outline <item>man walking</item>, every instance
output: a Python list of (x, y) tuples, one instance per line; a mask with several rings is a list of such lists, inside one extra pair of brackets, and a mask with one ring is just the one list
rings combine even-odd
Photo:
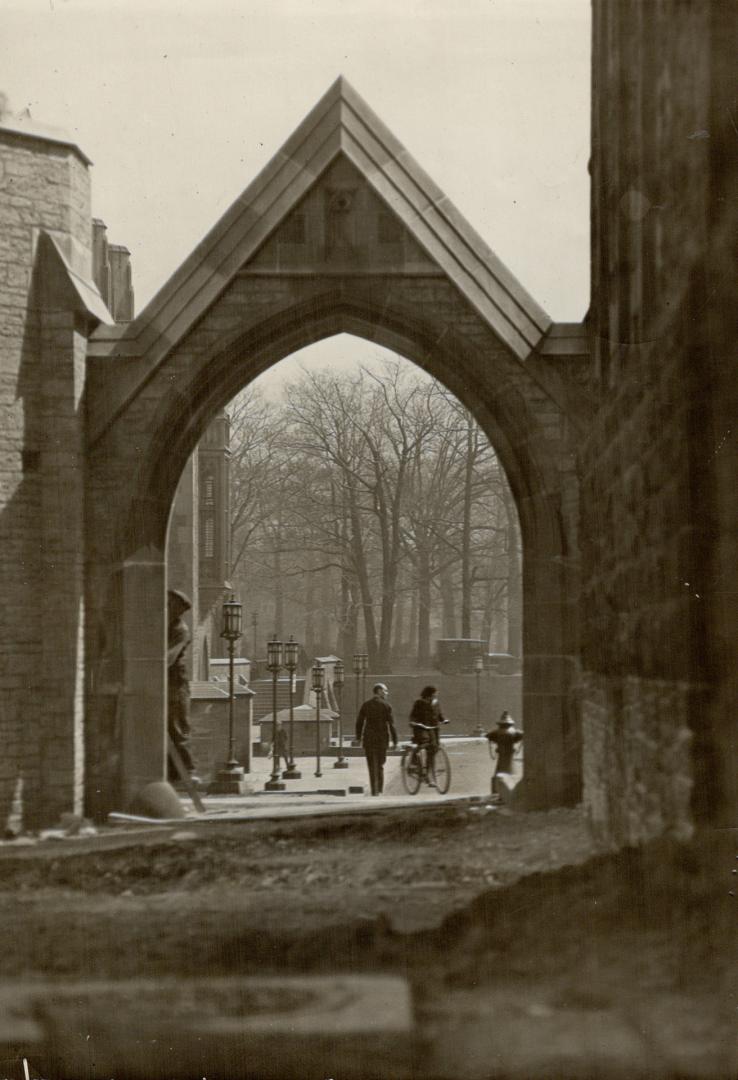
[(285, 771), (289, 769), (289, 747), (287, 735), (281, 723), (276, 723), (276, 731), (273, 737), (273, 741), (269, 747), (267, 754), (268, 757), (274, 757), (275, 741), (276, 739), (277, 761), (284, 760)]
[(376, 683), (373, 688), (373, 697), (362, 704), (356, 721), (356, 740), (362, 743), (367, 762), (372, 796), (380, 795), (383, 790), (384, 766), (388, 746), (391, 740), (393, 747), (397, 746), (397, 736), (393, 721), (392, 709), (386, 700), (388, 689), (384, 683)]

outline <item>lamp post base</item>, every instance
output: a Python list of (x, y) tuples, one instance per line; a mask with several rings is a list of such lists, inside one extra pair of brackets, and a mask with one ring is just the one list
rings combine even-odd
[(279, 778), (279, 774), (272, 777), (265, 783), (264, 788), (265, 791), (285, 791), (286, 786)]
[(223, 766), (216, 774), (215, 779), (208, 785), (208, 794), (226, 794), (241, 795), (250, 793), (253, 789), (253, 785), (246, 780), (243, 767), (233, 760)]
[(294, 763), (289, 765), (282, 773), (282, 779), (287, 780), (302, 779), (302, 774)]
[(349, 767), (349, 761), (342, 757), (337, 760), (333, 763), (333, 769), (344, 769)]

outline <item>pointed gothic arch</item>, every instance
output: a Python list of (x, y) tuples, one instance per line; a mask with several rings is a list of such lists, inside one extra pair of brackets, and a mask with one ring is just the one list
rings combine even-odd
[[(172, 497), (184, 463), (211, 419), (242, 387), (291, 352), (336, 333), (352, 333), (392, 349), (436, 376), (473, 412), (498, 453), (516, 498), (524, 543), (524, 701), (527, 744), (525, 789), (529, 806), (557, 805), (579, 796), (578, 740), (575, 695), (577, 643), (576, 438), (586, 406), (572, 376), (587, 358), (578, 329), (555, 326), (346, 82), (339, 79), (269, 164), (132, 324), (100, 327), (90, 342), (91, 372), (88, 397), (90, 459), (89, 604), (93, 622), (114, 622), (123, 691), (120, 784), (128, 796), (146, 781), (163, 776), (165, 537)], [(94, 730), (95, 699), (91, 687), (88, 710)]]

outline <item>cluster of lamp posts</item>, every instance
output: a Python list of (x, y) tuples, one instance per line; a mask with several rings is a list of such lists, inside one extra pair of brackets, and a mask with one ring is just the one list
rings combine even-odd
[[(300, 779), (302, 775), (294, 761), (294, 698), (300, 645), (292, 635), (286, 643), (278, 640), (276, 636), (267, 642), (267, 668), (272, 674), (272, 774), (264, 786), (267, 791), (285, 790), (285, 780)], [(234, 678), (234, 664), (235, 644), (242, 636), (242, 605), (232, 597), (223, 606), (223, 629), (220, 636), (228, 642), (229, 656), (229, 733), (228, 760), (224, 771), (236, 780), (243, 778), (244, 772), (235, 755), (234, 704), (235, 699)], [(277, 690), (279, 673), (283, 668), (289, 673), (289, 736), (286, 769), (280, 773), (280, 743), (278, 738), (277, 707)], [(323, 663), (316, 658), (311, 669), (311, 688), (315, 696), (316, 724), (316, 777), (321, 777), (321, 706), (325, 689), (326, 672)], [(338, 740), (337, 757), (332, 766), (337, 769), (348, 768), (348, 763), (343, 753), (342, 699), (345, 675), (343, 662), (338, 658), (333, 665), (333, 683), (338, 695)], [(356, 677), (356, 711), (366, 695), (366, 677), (368, 670), (368, 654), (356, 653), (353, 658), (353, 671)]]

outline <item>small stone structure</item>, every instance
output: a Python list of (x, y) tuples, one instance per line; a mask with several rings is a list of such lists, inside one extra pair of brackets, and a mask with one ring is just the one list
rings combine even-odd
[[(293, 745), (295, 756), (311, 755), (315, 750), (317, 735), (316, 729), (317, 713), (316, 708), (308, 703), (295, 707), (293, 711), (294, 727)], [(327, 749), (335, 732), (337, 715), (327, 707), (321, 707), (320, 745), (322, 749)], [(272, 743), (273, 713), (261, 719), (260, 732), (260, 749), (263, 754), (268, 753)], [(277, 723), (281, 725), (289, 740), (290, 713), (288, 709), (277, 712)]]
[[(204, 781), (212, 780), (216, 772), (228, 759), (229, 737), (229, 713), (230, 703), (228, 687), (211, 682), (197, 682), (191, 683), (191, 749), (198, 776)], [(242, 685), (234, 685), (234, 745), (237, 760), (247, 773), (251, 769), (253, 716), (253, 691)]]
[[(230, 662), (228, 658), (210, 658), (207, 675), (210, 680), (217, 682), (228, 683), (229, 679)], [(248, 685), (250, 681), (251, 662), (245, 657), (234, 657), (234, 678), (240, 685)]]
[(211, 658), (224, 650), (224, 642), (220, 635), (222, 627), (222, 602), (230, 595), (229, 574), (230, 565), (229, 490), (230, 428), (228, 418), (222, 410), (208, 426), (196, 449), (185, 464), (174, 497), (167, 531), (167, 587), (178, 589), (190, 597), (193, 607), (183, 616), (191, 631), (191, 645), (186, 654), (190, 679), (207, 680), (210, 676)]

